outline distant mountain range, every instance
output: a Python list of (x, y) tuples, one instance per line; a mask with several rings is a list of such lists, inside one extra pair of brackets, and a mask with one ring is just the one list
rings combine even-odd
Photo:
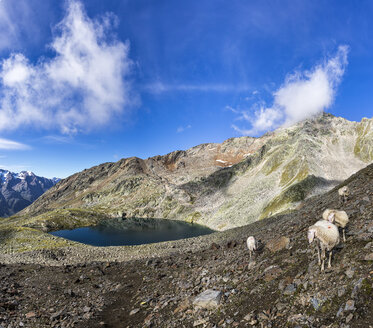
[(105, 163), (75, 174), (63, 180), (44, 194), (35, 202), (20, 213), (30, 217), (39, 215), (38, 221), (53, 226), (65, 226), (67, 221), (79, 225), (78, 213), (84, 220), (90, 215), (150, 218), (163, 218), (176, 219), (203, 224), (218, 230), (224, 230), (249, 223), (302, 206), (302, 202), (307, 198), (330, 189), (373, 161), (373, 119), (364, 118), (361, 122), (354, 122), (325, 113), (316, 117), (298, 123), (288, 128), (282, 128), (258, 138), (246, 137), (232, 138), (220, 143), (202, 144), (184, 151), (175, 151), (166, 155), (152, 157), (144, 160), (136, 157), (122, 159), (115, 163)]
[(29, 171), (23, 171), (19, 173), (10, 172), (6, 170), (0, 169), (0, 217), (6, 217), (14, 214), (28, 206), (46, 191), (58, 182), (61, 179), (55, 178), (51, 179), (40, 177)]

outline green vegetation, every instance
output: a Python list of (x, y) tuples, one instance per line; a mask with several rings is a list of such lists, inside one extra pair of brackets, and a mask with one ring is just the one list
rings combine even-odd
[(201, 218), (202, 216), (200, 212), (194, 212), (190, 214), (186, 217), (185, 221), (190, 223), (194, 223), (198, 222)]
[(298, 182), (303, 180), (308, 176), (309, 172), (309, 168), (307, 162), (298, 158), (295, 158), (287, 164), (284, 168), (281, 177), (280, 182), (280, 186), (285, 186), (291, 183)]
[(276, 149), (272, 151), (267, 154), (267, 159), (264, 164), (263, 167), (262, 171), (265, 175), (269, 175), (270, 174), (276, 170), (285, 162), (289, 155), (290, 150), (290, 146), (285, 146), (283, 147), (276, 147)]
[(264, 209), (261, 214), (260, 219), (268, 217), (271, 213), (273, 214), (288, 210), (290, 204), (302, 201), (306, 198), (310, 191), (319, 184), (323, 184), (325, 181), (313, 175), (310, 175), (303, 180), (291, 186), (284, 191), (279, 195), (272, 200)]
[(358, 125), (356, 129), (358, 136), (355, 144), (354, 151), (355, 156), (367, 163), (373, 161), (373, 125), (371, 120), (363, 119)]

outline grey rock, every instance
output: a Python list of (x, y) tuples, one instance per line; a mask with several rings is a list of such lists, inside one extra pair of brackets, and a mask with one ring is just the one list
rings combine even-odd
[(373, 261), (373, 253), (372, 253), (365, 255), (364, 258), (365, 261)]
[(357, 295), (362, 286), (363, 278), (360, 278), (354, 286), (352, 293), (351, 292), (351, 297), (355, 298)]
[(211, 309), (216, 307), (220, 304), (222, 295), (222, 293), (223, 292), (210, 289), (208, 289), (203, 292), (196, 297), (193, 302), (193, 305), (198, 308), (202, 308)]
[(86, 305), (83, 309), (83, 312), (90, 312), (91, 310), (91, 308), (87, 306)]
[(139, 312), (141, 310), (138, 308), (136, 308), (132, 310), (129, 315), (131, 316)]
[(355, 270), (352, 268), (348, 268), (345, 273), (348, 278), (352, 278), (354, 276)]
[(320, 307), (322, 303), (315, 297), (311, 298), (311, 303), (314, 309), (317, 311)]
[(294, 293), (296, 290), (297, 289), (295, 284), (290, 284), (288, 285), (287, 285), (283, 293), (285, 294), (283, 295), (290, 295), (294, 294)]
[(348, 300), (346, 303), (344, 310), (347, 311), (354, 311), (356, 309), (355, 306), (355, 301), (353, 300)]
[(336, 315), (338, 317), (340, 317), (342, 315), (343, 311), (343, 306), (341, 306), (338, 311)]
[(346, 292), (346, 288), (343, 286), (339, 288), (338, 287), (337, 295), (338, 293), (338, 297), (342, 297)]
[(369, 249), (373, 247), (373, 242), (368, 242), (364, 247), (364, 249)]
[(346, 318), (346, 323), (348, 323), (352, 320), (353, 316), (353, 315), (351, 312)]

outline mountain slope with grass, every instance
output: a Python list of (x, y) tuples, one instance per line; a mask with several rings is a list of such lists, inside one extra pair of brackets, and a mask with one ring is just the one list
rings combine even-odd
[(203, 224), (217, 230), (223, 230), (244, 225), (262, 218), (285, 212), (300, 206), (306, 198), (330, 189), (357, 171), (373, 161), (373, 119), (364, 119), (360, 122), (353, 122), (325, 113), (287, 128), (282, 128), (258, 138), (246, 137), (232, 138), (220, 143), (203, 144), (184, 151), (176, 151), (163, 156), (156, 156), (144, 160), (136, 157), (122, 159), (114, 163), (105, 163), (75, 174), (65, 179), (47, 192), (34, 203), (19, 214), (30, 216), (38, 215), (41, 221), (56, 221), (55, 217), (63, 209), (78, 209), (110, 216), (150, 218), (165, 218), (181, 220)]

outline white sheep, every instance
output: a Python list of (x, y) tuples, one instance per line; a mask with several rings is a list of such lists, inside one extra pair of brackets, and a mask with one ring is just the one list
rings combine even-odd
[[(338, 228), (334, 224), (324, 220), (319, 220), (312, 226), (308, 227), (308, 240), (310, 244), (311, 244), (316, 236), (318, 243), (317, 247), (318, 257), (318, 262), (321, 267), (321, 271), (324, 271), (324, 265), (326, 256), (325, 251), (326, 249), (329, 253), (328, 268), (332, 267), (331, 266), (332, 249), (338, 244), (340, 240)], [(321, 257), (320, 255), (320, 251), (319, 246), (321, 249)]]
[(344, 186), (338, 189), (338, 193), (340, 198), (340, 202), (343, 203), (347, 202), (348, 198), (350, 195), (350, 191), (348, 187), (346, 186)]
[(344, 211), (337, 210), (333, 209), (326, 209), (323, 213), (322, 215), (323, 219), (335, 224), (338, 227), (342, 228), (343, 239), (344, 243), (346, 241), (345, 234), (345, 228), (349, 222), (349, 218), (346, 212)]
[(247, 246), (249, 250), (250, 258), (251, 261), (252, 253), (252, 252), (256, 250), (257, 248), (256, 244), (256, 240), (255, 240), (254, 236), (249, 236), (247, 239)]

